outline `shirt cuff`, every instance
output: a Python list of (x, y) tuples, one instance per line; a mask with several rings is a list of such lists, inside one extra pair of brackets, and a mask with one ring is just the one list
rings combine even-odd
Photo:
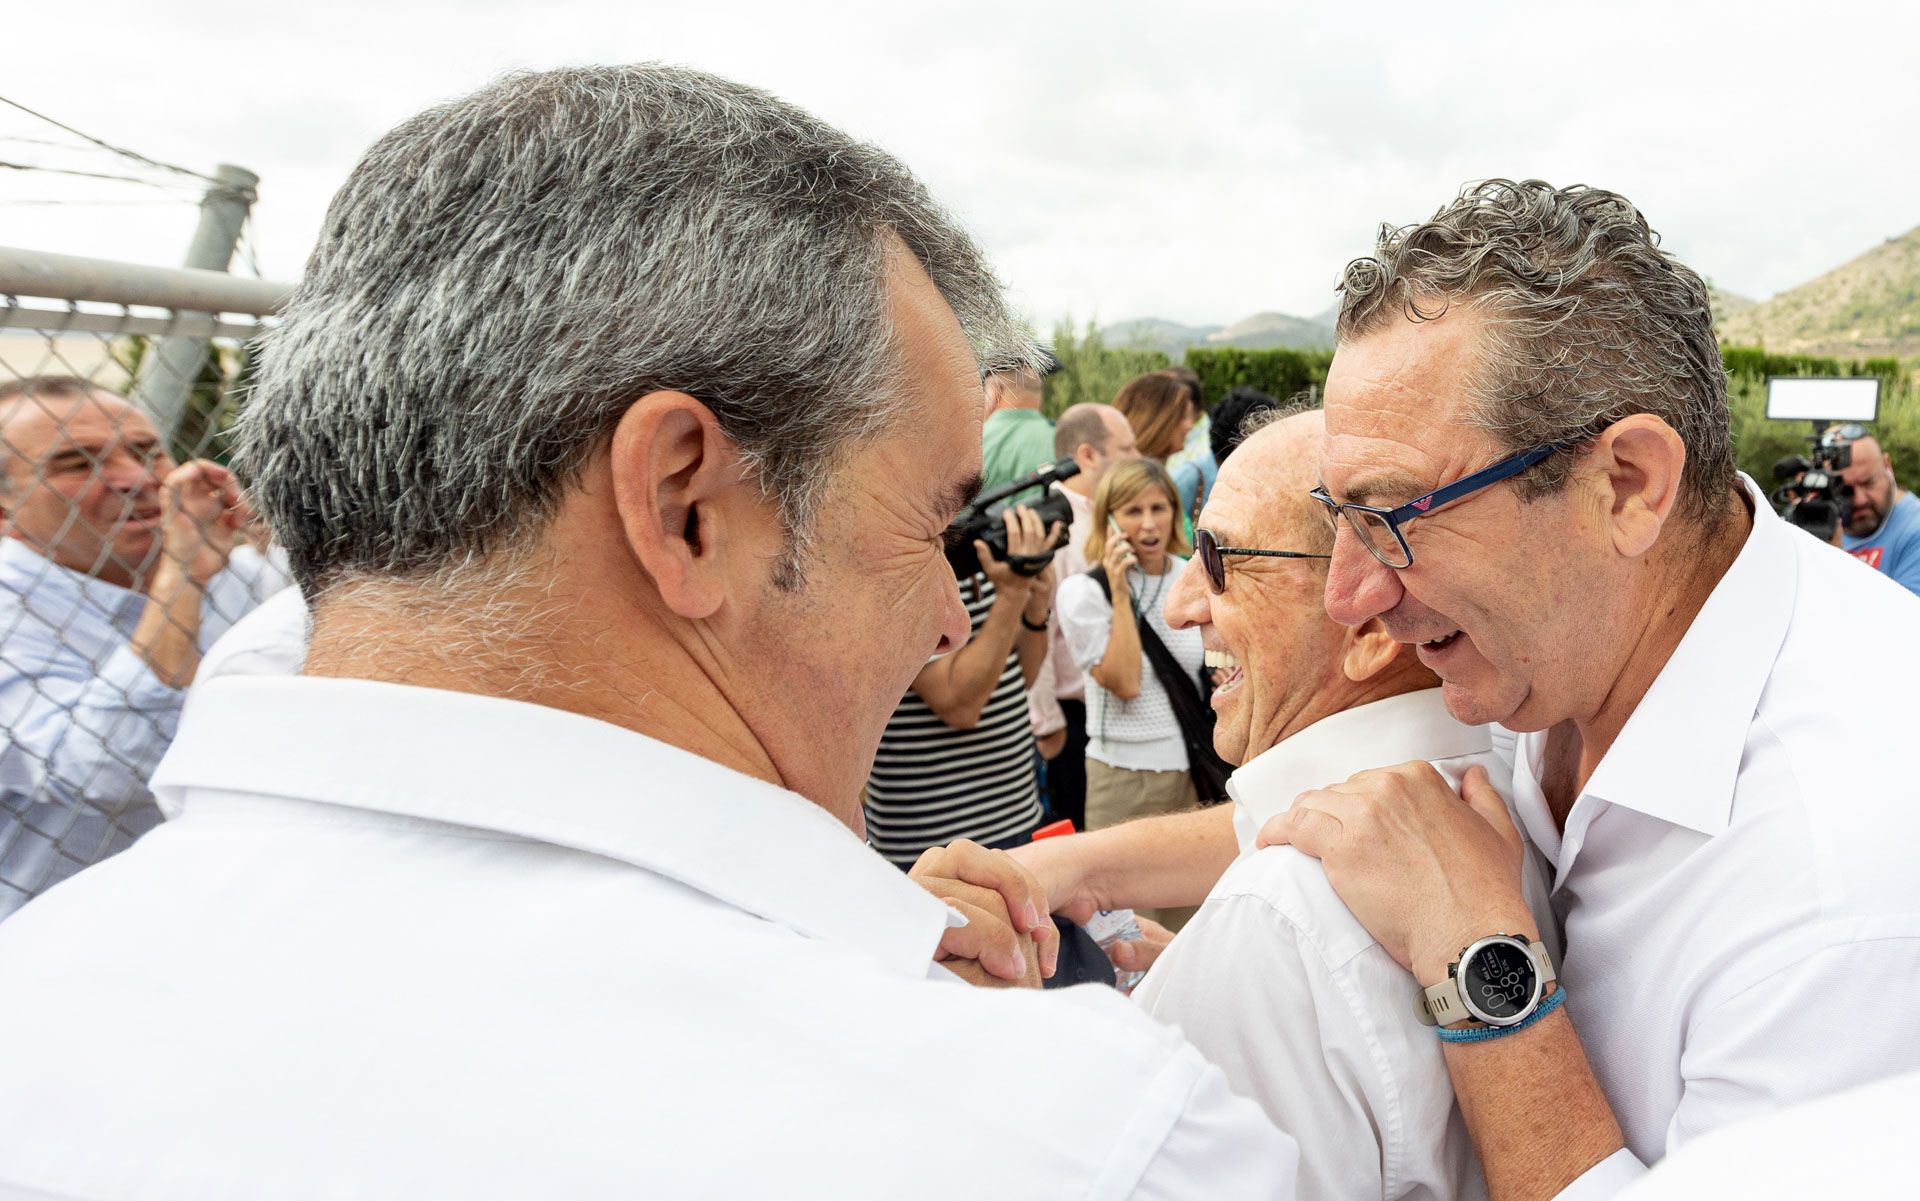
[(1600, 1201), (1611, 1198), (1647, 1174), (1648, 1168), (1628, 1149), (1623, 1147), (1590, 1168), (1556, 1195), (1555, 1201)]

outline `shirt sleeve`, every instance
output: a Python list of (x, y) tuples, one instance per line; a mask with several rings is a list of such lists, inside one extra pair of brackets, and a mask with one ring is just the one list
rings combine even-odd
[[(1150, 1102), (1143, 1107), (1137, 1124), (1147, 1129), (1127, 1132), (1130, 1142), (1151, 1147), (1152, 1155), (1130, 1183), (1125, 1177), (1133, 1174), (1124, 1160), (1109, 1164), (1109, 1171), (1090, 1193), (1094, 1197), (1150, 1201), (1246, 1199), (1250, 1201), (1291, 1201), (1298, 1196), (1294, 1183), (1300, 1162), (1299, 1146), (1295, 1139), (1275, 1128), (1252, 1103), (1234, 1093), (1221, 1071), (1185, 1048), (1162, 1077), (1181, 1073), (1191, 1078), (1180, 1107), (1169, 1125)], [(1164, 1136), (1152, 1142), (1155, 1127), (1165, 1128)]]
[(1113, 608), (1094, 581), (1083, 574), (1071, 578), (1061, 584), (1056, 604), (1056, 620), (1060, 622), (1066, 645), (1075, 663), (1084, 671), (1099, 663), (1104, 656), (1111, 633)]
[(5, 774), (12, 786), (66, 800), (88, 800), (110, 810), (145, 793), (146, 781), (173, 738), (185, 692), (164, 684), (126, 644), (117, 647), (97, 666), (57, 642), (56, 634), (31, 622), (19, 622), (0, 651), (8, 667), (0, 684), (0, 723), (7, 730)]
[[(1223, 1068), (1231, 1088), (1257, 1102), (1272, 1121), (1307, 1149), (1298, 1172), (1297, 1195), (1305, 1201), (1419, 1197), (1447, 1200), (1472, 1195), (1479, 1179), (1472, 1146), (1458, 1111), (1440, 1045), (1430, 1030), (1413, 1019), (1413, 979), (1354, 925), (1310, 932), (1248, 881), (1228, 879), (1169, 948), (1134, 995), (1151, 1016), (1180, 1028), (1200, 1052)], [(1265, 862), (1242, 861), (1240, 873), (1256, 867), (1263, 876), (1322, 869), (1288, 848), (1258, 852)]]
[(1898, 544), (1888, 546), (1886, 575), (1913, 593), (1920, 594), (1920, 516), (1916, 516), (1909, 524)]
[(1920, 1007), (1906, 1002), (1920, 973), (1920, 918), (1855, 919), (1811, 953), (1707, 1009), (1689, 1026), (1679, 1070), (1684, 1083), (1680, 1104), (1668, 1126), (1667, 1153), (1708, 1132), (1798, 1102), (1821, 1097), (1900, 1073), (1920, 1070)]

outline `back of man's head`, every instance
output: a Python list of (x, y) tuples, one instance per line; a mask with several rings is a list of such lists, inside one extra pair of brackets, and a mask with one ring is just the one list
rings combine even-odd
[(1235, 447), (1250, 433), (1250, 420), (1259, 414), (1279, 410), (1282, 406), (1275, 397), (1259, 389), (1248, 386), (1240, 386), (1232, 389), (1212, 411), (1209, 429), (1210, 448), (1217, 465), (1225, 463)]
[(334, 201), (302, 282), (265, 349), (237, 453), (304, 589), (318, 599), (342, 579), (398, 577), (429, 584), (528, 547), (630, 403), (647, 392), (682, 391), (705, 403), (781, 514), (794, 540), (790, 579), (835, 463), (899, 414), (907, 390), (889, 334), (884, 261), (891, 245), (911, 252), (989, 361), (1031, 361), (1034, 352), (975, 245), (896, 159), (761, 91), (691, 70), (641, 64), (518, 74), (406, 121), (371, 147)]
[(1032, 368), (1023, 366), (988, 372), (984, 379), (986, 410), (989, 414), (1004, 409), (1041, 410), (1044, 399), (1044, 389), (1040, 373)]

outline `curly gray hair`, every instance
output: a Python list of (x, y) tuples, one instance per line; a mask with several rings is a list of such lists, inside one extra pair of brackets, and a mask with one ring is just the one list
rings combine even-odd
[(682, 390), (707, 403), (785, 519), (791, 546), (775, 582), (795, 585), (820, 499), (847, 451), (895, 422), (907, 392), (887, 312), (886, 253), (894, 238), (918, 259), (986, 361), (1031, 364), (1039, 355), (975, 243), (898, 160), (761, 91), (692, 70), (647, 64), (519, 73), (406, 121), (371, 147), (334, 200), (301, 284), (262, 351), (236, 457), (310, 597), (345, 579), (404, 579), (450, 587), (529, 546), (630, 403), (650, 390)]
[[(1712, 326), (1707, 288), (1699, 276), (1663, 250), (1642, 214), (1621, 195), (1597, 188), (1495, 179), (1471, 185), (1427, 222), (1401, 228), (1382, 225), (1374, 255), (1346, 266), (1336, 340), (1345, 343), (1379, 329), (1398, 314), (1415, 321), (1437, 319), (1455, 302), (1470, 306), (1488, 323), (1465, 415), (1513, 451), (1592, 438), (1625, 416), (1646, 412), (1675, 429), (1687, 451), (1680, 510), (1705, 529), (1716, 526), (1735, 472), (1725, 373)], [(1551, 493), (1565, 484), (1572, 457), (1556, 454), (1517, 479), (1523, 498)]]

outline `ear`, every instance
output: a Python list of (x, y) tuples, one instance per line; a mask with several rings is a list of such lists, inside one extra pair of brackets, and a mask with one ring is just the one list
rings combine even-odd
[(617, 423), (610, 443), (614, 504), (629, 547), (671, 611), (688, 620), (706, 620), (718, 610), (729, 591), (723, 553), (738, 553), (747, 531), (741, 493), (746, 474), (737, 449), (702, 402), (681, 392), (655, 392), (637, 399)]
[(1402, 643), (1393, 638), (1379, 618), (1373, 618), (1356, 627), (1344, 628), (1342, 670), (1347, 679), (1357, 684), (1363, 684), (1377, 676), (1395, 661), (1404, 648)]
[(1082, 442), (1073, 449), (1073, 457), (1083, 473), (1091, 471), (1094, 467), (1097, 452), (1091, 443)]
[(1607, 518), (1614, 547), (1623, 556), (1635, 559), (1653, 548), (1678, 502), (1687, 455), (1681, 437), (1665, 421), (1649, 414), (1635, 414), (1612, 424), (1599, 437), (1582, 464), (1602, 487), (1607, 504)]

